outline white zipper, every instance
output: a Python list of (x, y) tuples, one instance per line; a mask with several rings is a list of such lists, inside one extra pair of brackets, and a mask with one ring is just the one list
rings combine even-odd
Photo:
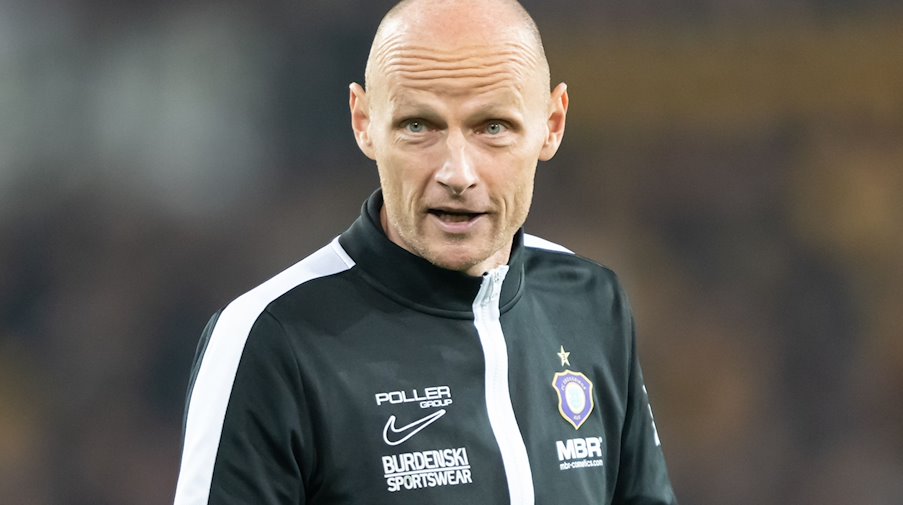
[(508, 358), (505, 338), (501, 328), (499, 303), (502, 284), (508, 270), (508, 265), (502, 265), (485, 274), (479, 291), (473, 303), (474, 323), (480, 339), (485, 360), (485, 381), (486, 403), (490, 424), (497, 442), (503, 461), (511, 505), (534, 505), (534, 492), (532, 474), (524, 441), (515, 417), (511, 400), (508, 378)]

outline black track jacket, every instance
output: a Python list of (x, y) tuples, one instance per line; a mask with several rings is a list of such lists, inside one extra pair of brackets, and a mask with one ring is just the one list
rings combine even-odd
[(364, 205), (361, 217), (332, 243), (230, 303), (214, 316), (203, 333), (194, 365), (185, 417), (183, 452), (174, 505), (503, 504), (521, 505), (676, 504), (637, 359), (631, 310), (613, 272), (549, 242), (518, 232), (509, 263), (477, 278), (441, 269), (389, 242), (378, 223), (383, 196), (377, 191)]

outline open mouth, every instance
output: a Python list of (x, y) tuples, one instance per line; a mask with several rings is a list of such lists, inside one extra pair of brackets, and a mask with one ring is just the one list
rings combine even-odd
[(465, 222), (473, 219), (481, 215), (481, 213), (458, 211), (448, 211), (437, 209), (430, 209), (429, 213), (439, 218), (440, 220), (448, 222)]
[(437, 218), (442, 222), (451, 224), (458, 223), (467, 223), (485, 214), (484, 213), (453, 210), (434, 209), (430, 209), (429, 213)]

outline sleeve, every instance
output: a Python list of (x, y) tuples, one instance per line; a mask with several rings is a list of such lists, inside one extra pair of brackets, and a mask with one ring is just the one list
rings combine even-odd
[(636, 341), (632, 317), (630, 321), (630, 366), (627, 386), (628, 390), (626, 413), (622, 434), (619, 469), (613, 503), (620, 505), (677, 505), (677, 500), (670, 482), (662, 448), (653, 417), (636, 349)]
[(210, 319), (204, 329), (197, 345), (193, 361), (185, 403), (183, 416), (182, 435), (182, 443), (184, 446), (184, 441), (188, 409), (191, 393), (194, 387), (200, 367), (200, 363), (209, 342), (211, 334), (222, 311), (217, 311)]
[(295, 355), (279, 322), (267, 312), (262, 312), (248, 331), (237, 331), (245, 336), (236, 336), (225, 314), (213, 319), (202, 336), (195, 362), (185, 416), (182, 457), (174, 505), (230, 505), (234, 504), (297, 505), (305, 503), (305, 483), (309, 475), (305, 469), (312, 467), (310, 450), (305, 451), (303, 441), (311, 439), (302, 400), (303, 389)]

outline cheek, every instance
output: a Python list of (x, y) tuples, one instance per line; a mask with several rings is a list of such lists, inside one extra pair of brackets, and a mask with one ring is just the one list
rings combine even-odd
[(530, 157), (531, 153), (517, 152), (508, 152), (503, 159), (496, 159), (489, 165), (492, 169), (488, 171), (488, 176), (492, 181), (493, 186), (507, 194), (518, 198), (522, 193), (531, 191), (536, 168), (535, 158)]
[(386, 204), (393, 207), (395, 212), (408, 213), (415, 208), (429, 181), (429, 171), (423, 168), (425, 165), (421, 156), (411, 155), (410, 153), (381, 151), (381, 156), (377, 159), (380, 181), (386, 200), (392, 200)]
[(502, 182), (504, 185), (505, 198), (507, 202), (509, 218), (515, 221), (524, 219), (529, 209), (532, 199), (536, 166), (533, 160), (528, 158), (526, 159), (519, 159), (517, 164), (512, 169)]
[(534, 173), (535, 171), (529, 167), (527, 167), (522, 175), (518, 179), (514, 189), (516, 205), (518, 209), (518, 213), (525, 213), (529, 208), (532, 198), (533, 191)]

